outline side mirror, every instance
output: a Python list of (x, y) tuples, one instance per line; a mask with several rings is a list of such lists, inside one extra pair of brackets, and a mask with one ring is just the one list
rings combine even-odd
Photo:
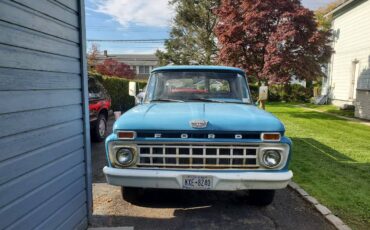
[(132, 96), (136, 97), (136, 82), (129, 82), (129, 92), (128, 92), (130, 96)]
[(138, 94), (135, 98), (136, 105), (137, 104), (142, 104), (145, 96), (145, 92), (142, 92)]

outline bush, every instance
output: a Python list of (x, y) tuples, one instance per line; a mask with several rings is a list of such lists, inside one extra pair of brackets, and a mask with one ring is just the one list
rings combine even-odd
[[(273, 102), (279, 102), (283, 101), (290, 102), (309, 102), (311, 97), (313, 96), (313, 92), (312, 88), (306, 88), (301, 85), (297, 84), (287, 85), (281, 85), (276, 84), (272, 85), (269, 85), (268, 88), (269, 98), (268, 96), (268, 101)], [(258, 100), (259, 90), (259, 85), (257, 84), (249, 84), (249, 86), (251, 93), (253, 101), (257, 101)]]
[(100, 82), (104, 81), (103, 80), (103, 75), (100, 74), (94, 71), (89, 71), (88, 74), (89, 76), (94, 78)]
[(259, 86), (255, 84), (250, 84), (249, 86), (249, 90), (250, 89), (253, 101), (256, 102), (258, 100), (259, 90)]
[(308, 102), (311, 100), (309, 99), (313, 97), (313, 89), (310, 87), (304, 87), (298, 84), (293, 84), (292, 86), (292, 90), (290, 96), (291, 96), (289, 101), (294, 102)]
[[(99, 81), (104, 87), (108, 92), (109, 95), (111, 96), (112, 104), (111, 108), (115, 111), (120, 111), (124, 112), (134, 107), (135, 103), (135, 98), (131, 96), (129, 96), (128, 92), (129, 84), (130, 80), (125, 79), (116, 77), (112, 77), (102, 76), (101, 74), (95, 73), (91, 72), (93, 73), (89, 73), (89, 76), (93, 77)], [(137, 90), (144, 88), (146, 84), (147, 83), (142, 81), (138, 81), (137, 80), (138, 84)]]
[(306, 88), (301, 85), (297, 84), (291, 84), (293, 85), (288, 84), (290, 85), (270, 85), (269, 88), (269, 101), (274, 101), (299, 102), (309, 102), (311, 97), (313, 96), (313, 92), (311, 88)]
[(270, 86), (269, 87), (269, 92), (268, 90), (269, 95), (268, 100), (274, 102), (278, 102), (282, 101), (283, 96), (282, 96), (284, 92), (283, 91), (282, 87), (279, 85), (272, 85)]

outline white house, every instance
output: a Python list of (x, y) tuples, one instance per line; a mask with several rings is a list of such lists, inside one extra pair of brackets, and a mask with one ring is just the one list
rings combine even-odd
[(328, 77), (323, 85), (324, 93), (327, 93), (331, 102), (335, 105), (340, 106), (347, 104), (354, 105), (356, 109), (356, 116), (360, 118), (370, 119), (370, 38), (370, 0), (347, 0), (329, 13), (333, 18), (332, 28), (334, 33), (334, 40), (333, 44), (334, 52), (328, 67)]

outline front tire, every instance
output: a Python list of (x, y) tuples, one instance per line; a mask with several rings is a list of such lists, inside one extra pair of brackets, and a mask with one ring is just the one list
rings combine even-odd
[(100, 114), (95, 122), (95, 124), (92, 130), (92, 137), (93, 141), (97, 142), (101, 142), (105, 139), (107, 132), (107, 122), (106, 117), (102, 114)]
[(273, 202), (275, 194), (275, 190), (250, 190), (249, 193), (249, 199), (251, 204), (258, 206), (265, 206), (269, 205)]
[(143, 196), (143, 189), (139, 188), (127, 187), (121, 187), (121, 191), (122, 199), (130, 203), (135, 203), (140, 200), (138, 199)]

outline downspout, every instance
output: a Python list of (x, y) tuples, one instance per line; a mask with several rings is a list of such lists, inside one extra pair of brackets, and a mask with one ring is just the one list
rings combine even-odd
[(92, 215), (93, 208), (92, 193), (92, 174), (91, 153), (90, 130), (89, 113), (88, 90), (88, 76), (87, 72), (86, 51), (86, 34), (85, 27), (86, 29), (85, 20), (85, 7), (84, 0), (80, 0), (79, 9), (79, 31), (80, 53), (81, 85), (82, 93), (83, 123), (84, 139), (85, 161), (85, 175), (87, 207), (88, 221), (89, 221)]

